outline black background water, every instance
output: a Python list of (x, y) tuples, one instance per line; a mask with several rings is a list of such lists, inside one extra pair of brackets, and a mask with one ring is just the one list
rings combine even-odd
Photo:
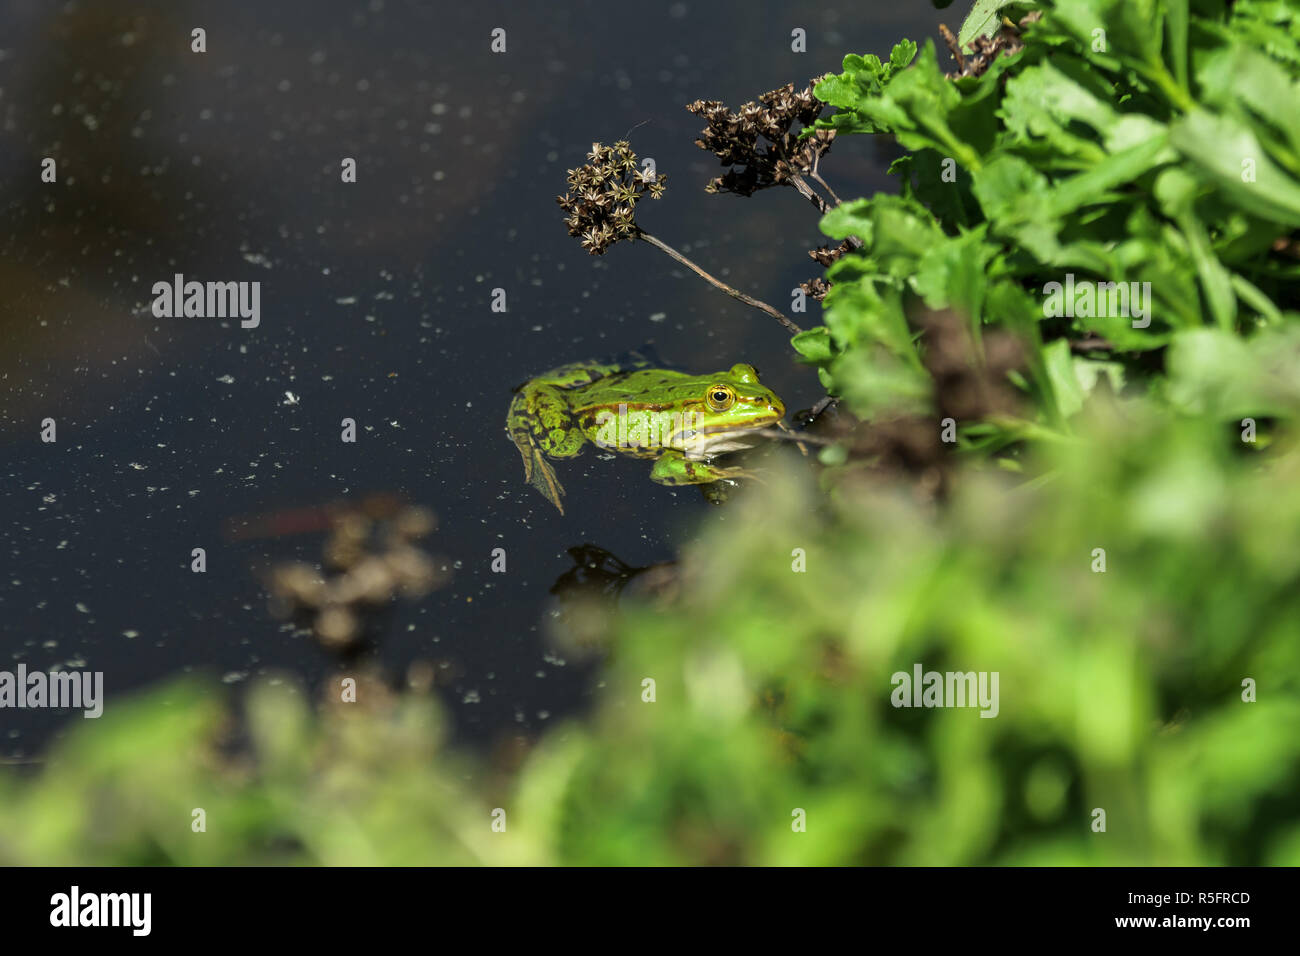
[[(178, 672), (197, 671), (235, 684), (270, 670), (318, 683), (332, 662), (306, 635), (272, 618), (256, 567), (273, 559), (319, 560), (320, 535), (229, 542), (221, 533), (227, 519), (392, 491), (437, 510), (441, 527), (428, 544), (455, 573), (448, 587), (393, 611), (378, 654), (394, 674), (412, 660), (435, 660), (448, 673), (441, 690), (461, 741), (484, 745), (581, 709), (594, 676), (551, 652), (539, 632), (550, 586), (571, 564), (564, 549), (591, 541), (635, 565), (671, 558), (691, 519), (728, 520), (695, 492), (651, 485), (646, 462), (586, 456), (558, 466), (569, 493), (564, 517), (523, 483), (519, 457), (502, 430), (511, 387), (554, 365), (651, 345), (665, 362), (701, 373), (751, 361), (793, 412), (821, 397), (814, 374), (794, 362), (777, 323), (724, 297), (646, 245), (625, 243), (594, 259), (566, 236), (554, 199), (591, 144), (625, 137), (669, 176), (666, 198), (639, 208), (640, 224), (741, 289), (782, 307), (796, 284), (819, 273), (804, 250), (823, 243), (815, 211), (787, 189), (745, 199), (702, 192), (718, 165), (692, 143), (702, 122), (681, 107), (697, 97), (738, 104), (776, 86), (837, 69), (845, 52), (886, 54), (899, 38), (932, 39), (941, 20), (956, 28), (960, 10), (934, 11), (928, 3), (425, 3), (379, 2), (67, 3), (9, 0), (0, 19), (0, 670), (74, 667), (104, 671), (110, 716), (114, 697)], [(151, 286), (180, 272), (189, 280), (261, 281), (261, 327), (218, 319), (154, 318)], [(843, 197), (891, 190), (889, 145), (861, 138), (838, 142), (821, 169)], [(23, 760), (68, 726), (68, 712), (0, 710), (0, 758)], [(358, 183), (340, 182), (341, 158), (357, 159)], [(507, 574), (490, 573), (491, 549), (507, 549)], [(343, 417), (358, 421), (358, 443), (338, 440)], [(40, 161), (57, 159), (58, 183), (40, 182)], [(207, 549), (207, 573), (189, 571), (192, 548)], [(43, 418), (57, 420), (58, 442), (38, 440)], [(207, 30), (207, 53), (190, 52), (192, 28)], [(491, 289), (506, 289), (508, 312), (490, 311)], [(807, 30), (807, 53), (790, 51), (793, 28)], [(506, 29), (506, 53), (489, 51), (493, 28)]]

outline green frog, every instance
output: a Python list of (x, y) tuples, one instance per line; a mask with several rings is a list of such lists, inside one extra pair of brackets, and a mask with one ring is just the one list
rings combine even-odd
[(753, 366), (738, 363), (727, 371), (701, 376), (650, 367), (588, 362), (562, 366), (520, 385), (510, 406), (506, 426), (523, 459), (526, 479), (563, 513), (561, 498), (565, 493), (547, 459), (565, 459), (577, 456), (588, 442), (611, 452), (654, 460), (650, 480), (670, 486), (727, 482), (753, 475), (740, 468), (712, 464), (714, 456), (752, 446), (753, 431), (779, 424), (785, 412), (781, 399), (761, 383)]

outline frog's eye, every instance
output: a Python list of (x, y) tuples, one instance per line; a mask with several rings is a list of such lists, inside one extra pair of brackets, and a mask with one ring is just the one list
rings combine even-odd
[(726, 411), (734, 404), (736, 397), (734, 390), (730, 386), (723, 384), (711, 385), (706, 394), (706, 401), (711, 410), (718, 412)]

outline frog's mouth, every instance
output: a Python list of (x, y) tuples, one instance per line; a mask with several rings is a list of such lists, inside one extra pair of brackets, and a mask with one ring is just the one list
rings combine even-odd
[(757, 439), (752, 433), (756, 430), (776, 423), (783, 416), (776, 414), (756, 417), (739, 426), (725, 425), (708, 426), (691, 431), (684, 430), (673, 436), (673, 446), (682, 449), (684, 456), (689, 459), (705, 458), (753, 447)]

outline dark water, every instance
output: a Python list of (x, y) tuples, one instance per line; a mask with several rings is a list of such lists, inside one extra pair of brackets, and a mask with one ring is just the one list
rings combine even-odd
[[(110, 720), (114, 696), (191, 669), (236, 683), (270, 670), (318, 683), (333, 663), (308, 635), (271, 617), (257, 567), (284, 558), (320, 560), (320, 535), (231, 541), (221, 532), (228, 519), (392, 492), (437, 510), (441, 526), (427, 544), (455, 573), (448, 587), (393, 610), (377, 654), (392, 674), (414, 660), (436, 660), (446, 673), (442, 692), (462, 740), (476, 744), (536, 731), (583, 706), (593, 675), (551, 654), (539, 631), (550, 585), (571, 565), (565, 549), (589, 541), (636, 565), (671, 558), (687, 522), (710, 508), (692, 488), (675, 492), (649, 483), (647, 462), (586, 456), (557, 466), (569, 493), (563, 518), (523, 482), (519, 458), (501, 428), (512, 386), (556, 364), (651, 346), (666, 362), (702, 373), (750, 361), (794, 411), (821, 397), (814, 374), (794, 363), (777, 323), (724, 297), (644, 244), (624, 244), (593, 260), (566, 236), (554, 198), (593, 140), (629, 139), (669, 177), (666, 198), (638, 209), (641, 225), (756, 297), (787, 306), (791, 287), (818, 272), (803, 250), (821, 243), (815, 212), (788, 189), (744, 199), (702, 193), (717, 164), (692, 144), (701, 122), (681, 107), (697, 97), (739, 102), (837, 67), (844, 52), (886, 52), (902, 36), (923, 41), (960, 14), (921, 3), (418, 3), (384, 2), (68, 3), (10, 0), (0, 14), (0, 147), (0, 669), (70, 667), (104, 671)], [(202, 281), (261, 281), (261, 326), (214, 318), (155, 318), (152, 285), (177, 273)], [(843, 196), (890, 189), (888, 146), (864, 140), (838, 143), (821, 168)], [(0, 758), (23, 758), (68, 725), (67, 712), (0, 710)], [(358, 182), (340, 183), (341, 158), (357, 159)], [(807, 30), (808, 53), (790, 52), (792, 28)], [(57, 159), (58, 182), (40, 182), (42, 158)], [(357, 420), (358, 442), (339, 441), (342, 418)], [(207, 573), (190, 572), (190, 551), (207, 549)], [(192, 28), (207, 30), (207, 53), (190, 52)], [(492, 28), (506, 28), (506, 53), (489, 51)], [(490, 552), (506, 549), (507, 574), (490, 572)], [(56, 419), (57, 442), (39, 441), (42, 419)], [(490, 311), (492, 289), (506, 289), (508, 312)]]

